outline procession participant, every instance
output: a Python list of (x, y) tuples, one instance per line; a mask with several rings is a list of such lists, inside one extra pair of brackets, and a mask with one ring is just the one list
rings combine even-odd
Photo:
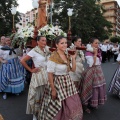
[(114, 44), (113, 49), (112, 47), (112, 51), (114, 55), (114, 62), (118, 61), (116, 60), (118, 56), (119, 52), (119, 48), (118, 44)]
[[(43, 96), (45, 85), (46, 85), (48, 81), (46, 67), (47, 69), (47, 57), (49, 53), (48, 47), (46, 45), (46, 37), (42, 36), (38, 36), (37, 39), (37, 44), (39, 45), (34, 48), (29, 52), (28, 52), (26, 56), (22, 58), (21, 62), (24, 67), (33, 74), (32, 75), (32, 76), (29, 88), (27, 104), (27, 108), (26, 113), (29, 114), (33, 114), (33, 120), (37, 120), (38, 110), (39, 112), (40, 107), (39, 105)], [(30, 68), (26, 62), (27, 61), (31, 59), (31, 57), (34, 64), (35, 68)]]
[(0, 47), (1, 49), (4, 45), (5, 47), (5, 36), (2, 36), (0, 40)]
[(107, 45), (106, 40), (101, 47), (102, 55), (102, 63), (105, 63), (106, 62), (107, 54)]
[(2, 47), (0, 51), (0, 60), (2, 64), (0, 70), (0, 92), (4, 92), (3, 99), (6, 99), (7, 97), (7, 93), (11, 93), (19, 95), (17, 94), (21, 93), (24, 89), (24, 85), (25, 75), (24, 77), (25, 73), (23, 72), (25, 72), (23, 67), (20, 63), (19, 59), (18, 58), (19, 55), (22, 55), (22, 50), (19, 48), (15, 48), (17, 49), (12, 48), (11, 41), (10, 37), (6, 37), (5, 39), (6, 43), (6, 46)]
[(91, 46), (95, 49), (97, 49), (93, 52), (95, 53), (89, 52), (87, 51), (85, 55), (86, 61), (87, 59), (87, 64), (89, 65), (87, 69), (85, 70), (83, 75), (84, 77), (82, 83), (83, 81), (82, 90), (80, 94), (80, 97), (83, 105), (83, 109), (87, 112), (90, 113), (90, 109), (87, 107), (90, 106), (94, 108), (97, 108), (99, 104), (100, 105), (104, 104), (104, 103), (106, 99), (106, 94), (105, 90), (106, 84), (105, 80), (101, 67), (101, 58), (100, 54), (98, 50), (98, 41), (99, 43), (98, 39), (94, 38), (92, 38), (91, 41)]
[[(80, 83), (80, 80), (82, 76), (81, 75), (84, 70), (83, 62), (85, 61), (84, 56), (84, 54), (82, 50), (76, 50), (77, 54), (76, 57), (76, 68), (75, 72), (70, 71), (69, 73), (71, 78), (74, 82), (76, 87), (78, 88)], [(76, 37), (73, 39), (73, 43), (74, 45), (69, 47), (72, 49), (76, 49), (76, 47), (81, 47), (82, 42), (81, 39), (82, 38)]]
[[(109, 90), (107, 91), (112, 92), (110, 93), (117, 95), (120, 99), (120, 66), (119, 65), (114, 74), (111, 81), (109, 86)], [(120, 53), (119, 54), (117, 58), (117, 62), (120, 64)]]
[(54, 51), (50, 58), (49, 59), (47, 64), (48, 80), (49, 82), (45, 89), (43, 100), (41, 106), (40, 112), (39, 113), (38, 120), (78, 120), (82, 120), (83, 113), (81, 104), (79, 96), (76, 88), (73, 81), (71, 79), (69, 75), (69, 72), (70, 70), (74, 72), (76, 68), (76, 62), (75, 60), (76, 54), (71, 56), (72, 58), (72, 67), (70, 67), (70, 58), (69, 56), (65, 54), (65, 52), (67, 48), (67, 42), (66, 38), (60, 36), (56, 38), (56, 43), (57, 51)]

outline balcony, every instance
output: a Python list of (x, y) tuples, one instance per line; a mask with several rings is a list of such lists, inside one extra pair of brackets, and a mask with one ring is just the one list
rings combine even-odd
[(114, 6), (110, 7), (105, 7), (104, 9), (108, 11), (110, 10), (114, 10), (117, 11), (117, 8)]
[(117, 19), (117, 23), (120, 23), (120, 19)]
[(116, 27), (117, 31), (120, 31), (120, 28), (118, 26)]
[(117, 16), (114, 12), (113, 14), (105, 14), (102, 16), (107, 17), (113, 17), (117, 18)]

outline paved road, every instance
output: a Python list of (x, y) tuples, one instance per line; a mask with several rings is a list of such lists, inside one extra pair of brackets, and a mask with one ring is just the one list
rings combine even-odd
[[(32, 120), (32, 116), (31, 115), (27, 115), (25, 114), (26, 106), (27, 96), (28, 86), (26, 86), (26, 88), (24, 92), (18, 96), (12, 95), (10, 93), (7, 100), (3, 100), (2, 98), (2, 94), (0, 94), (0, 114), (2, 114), (5, 120)], [(96, 110), (94, 110), (89, 114), (84, 113), (84, 119), (82, 120), (120, 120), (120, 99), (115, 96), (112, 95), (107, 92), (108, 96), (108, 99), (105, 105), (101, 106)], [(107, 82), (107, 89), (113, 75), (116, 68), (117, 68), (117, 64), (112, 64), (112, 60), (111, 62), (102, 64), (103, 71)]]

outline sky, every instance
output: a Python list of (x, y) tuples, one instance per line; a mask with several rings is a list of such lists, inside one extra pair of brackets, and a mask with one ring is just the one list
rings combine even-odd
[[(32, 5), (32, 0), (18, 0), (18, 3), (19, 5), (17, 9), (19, 12), (26, 13), (26, 12), (31, 10), (33, 8)], [(120, 0), (116, 0), (118, 3), (120, 6)]]

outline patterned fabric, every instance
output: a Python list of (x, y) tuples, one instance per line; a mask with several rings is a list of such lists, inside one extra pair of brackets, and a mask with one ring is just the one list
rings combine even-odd
[(82, 62), (84, 61), (84, 54), (81, 50), (77, 50), (76, 63), (76, 71), (74, 72), (70, 71), (69, 73), (71, 78), (73, 81), (77, 81), (80, 82), (82, 76), (81, 75), (84, 70), (84, 67)]
[(55, 120), (82, 120), (83, 114), (82, 107), (79, 96), (77, 95), (79, 94), (75, 94), (75, 95), (69, 97), (62, 101), (62, 107), (60, 111), (58, 113), (54, 119)]
[[(98, 57), (100, 61), (102, 61), (102, 57), (101, 54), (100, 49), (98, 49), (99, 53), (98, 51), (97, 57)], [(93, 56), (95, 55), (91, 52), (87, 51), (85, 54), (85, 56)]]
[(6, 64), (2, 64), (2, 66), (0, 72), (0, 89), (1, 93), (2, 91), (4, 92), (19, 93), (22, 91), (23, 91), (24, 87), (25, 75), (25, 71), (24, 67), (20, 64), (20, 62), (18, 58), (14, 58), (7, 61), (9, 62)]
[(41, 68), (40, 72), (36, 73), (33, 73), (32, 76), (29, 88), (28, 97), (27, 104), (27, 108), (26, 113), (29, 114), (33, 114), (37, 116), (38, 112), (40, 108), (39, 105), (43, 96), (45, 85), (46, 85), (48, 81), (46, 69), (42, 68)]
[[(95, 104), (99, 105), (97, 104), (103, 104), (106, 99), (105, 86), (106, 82), (105, 84), (105, 79), (102, 71), (101, 66), (93, 66), (95, 67), (90, 67), (85, 70), (83, 74), (84, 77), (81, 83), (80, 88), (80, 97), (83, 104), (88, 104), (88, 101), (91, 99), (92, 106), (93, 104), (97, 105)], [(95, 94), (95, 96), (99, 96), (98, 97), (92, 100), (92, 98)], [(99, 97), (102, 92), (104, 94), (100, 97)], [(97, 87), (97, 92), (95, 92), (95, 91)], [(100, 102), (101, 101), (103, 102)]]
[[(69, 75), (57, 75), (59, 76), (55, 76), (54, 81), (54, 85), (57, 91), (57, 96), (56, 100), (52, 100), (51, 93), (51, 89), (50, 85), (47, 85), (45, 89), (45, 91), (43, 99), (41, 106), (40, 112), (39, 113), (38, 120), (53, 120), (59, 111), (61, 110), (62, 106), (62, 101), (69, 97), (74, 95), (77, 94), (77, 91), (75, 86), (72, 80), (71, 80)], [(77, 119), (72, 119), (71, 117), (71, 120), (75, 120)], [(81, 110), (82, 112), (82, 107)], [(81, 120), (80, 118), (79, 120)]]
[(49, 60), (54, 62), (58, 64), (66, 64), (68, 68), (68, 70), (69, 72), (71, 68), (70, 67), (70, 56), (66, 54), (67, 60), (69, 61), (63, 61), (58, 52), (56, 51), (54, 51), (50, 57)]
[(41, 50), (39, 46), (35, 46), (37, 47), (33, 48), (34, 51), (45, 57), (46, 57), (47, 60), (47, 55), (49, 54), (46, 50), (45, 48), (44, 51)]
[(110, 83), (108, 91), (119, 96), (120, 98), (120, 65), (116, 70)]

